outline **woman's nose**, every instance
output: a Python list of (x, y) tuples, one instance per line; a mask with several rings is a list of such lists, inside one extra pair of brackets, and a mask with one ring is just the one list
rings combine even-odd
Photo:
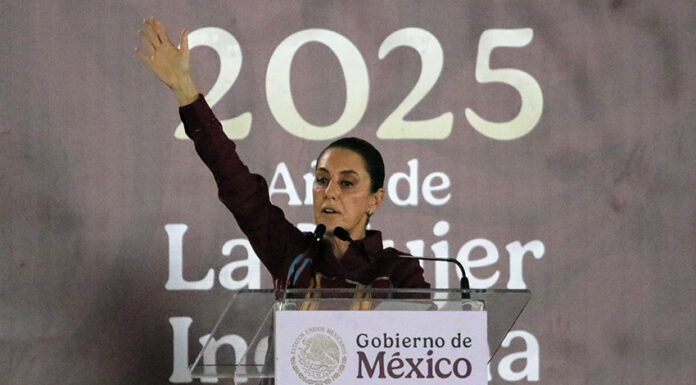
[(325, 192), (325, 196), (328, 198), (336, 198), (338, 194), (339, 190), (338, 187), (338, 183), (330, 180), (326, 187)]

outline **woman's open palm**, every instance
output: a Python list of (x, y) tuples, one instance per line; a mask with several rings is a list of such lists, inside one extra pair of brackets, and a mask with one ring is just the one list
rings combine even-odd
[(183, 29), (180, 40), (180, 48), (178, 48), (171, 43), (164, 27), (158, 19), (154, 18), (144, 21), (144, 30), (139, 31), (138, 35), (145, 49), (136, 48), (136, 53), (151, 69), (156, 76), (169, 87), (173, 88), (182, 82), (189, 78), (189, 64), (188, 31)]

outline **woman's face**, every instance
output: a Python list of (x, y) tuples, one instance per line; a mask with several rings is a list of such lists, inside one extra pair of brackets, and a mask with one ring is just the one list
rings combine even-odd
[(313, 188), (314, 210), (314, 219), (316, 224), (324, 224), (327, 228), (327, 234), (331, 235), (337, 226), (342, 227), (350, 233), (352, 239), (361, 239), (365, 237), (365, 229), (368, 218), (368, 213), (374, 213), (381, 203), (384, 193), (383, 188), (374, 193), (370, 193), (370, 178), (360, 155), (350, 150), (341, 148), (330, 148), (323, 153), (317, 163)]

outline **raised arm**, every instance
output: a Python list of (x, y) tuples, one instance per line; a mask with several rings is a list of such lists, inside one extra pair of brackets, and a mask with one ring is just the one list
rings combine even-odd
[(157, 77), (173, 91), (180, 105), (179, 111), (187, 136), (193, 140), (196, 151), (211, 171), (217, 182), (219, 198), (234, 215), (240, 228), (247, 236), (255, 252), (271, 273), (274, 279), (284, 279), (292, 259), (307, 248), (313, 239), (311, 235), (302, 233), (286, 219), (281, 209), (270, 202), (267, 183), (261, 176), (251, 173), (236, 153), (236, 144), (224, 134), (221, 124), (198, 91), (190, 75), (189, 66), (188, 31), (182, 30), (180, 48), (175, 47), (169, 40), (166, 30), (158, 19), (153, 18), (144, 21), (144, 29), (138, 33), (144, 49), (137, 48), (136, 53), (150, 68)]
[(143, 29), (137, 32), (144, 49), (136, 48), (136, 55), (145, 62), (156, 76), (173, 91), (181, 107), (196, 101), (199, 93), (190, 75), (189, 66), (188, 32), (185, 28), (181, 33), (179, 49), (171, 43), (164, 27), (158, 19), (154, 17), (144, 21)]

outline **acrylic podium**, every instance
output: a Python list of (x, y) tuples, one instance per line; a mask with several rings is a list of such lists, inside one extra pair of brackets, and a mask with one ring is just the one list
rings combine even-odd
[(233, 293), (229, 301), (213, 327), (209, 338), (190, 367), (192, 378), (234, 378), (236, 383), (256, 383), (258, 379), (273, 379), (276, 375), (274, 345), (276, 338), (276, 319), (280, 312), (305, 312), (303, 316), (312, 316), (312, 311), (331, 312), (373, 312), (372, 317), (402, 311), (404, 315), (422, 312), (486, 312), (487, 335), (482, 337), (487, 343), (488, 360), (493, 358), (504, 339), (531, 298), (531, 293), (526, 290), (473, 290), (439, 289), (300, 289), (270, 290), (241, 290)]

